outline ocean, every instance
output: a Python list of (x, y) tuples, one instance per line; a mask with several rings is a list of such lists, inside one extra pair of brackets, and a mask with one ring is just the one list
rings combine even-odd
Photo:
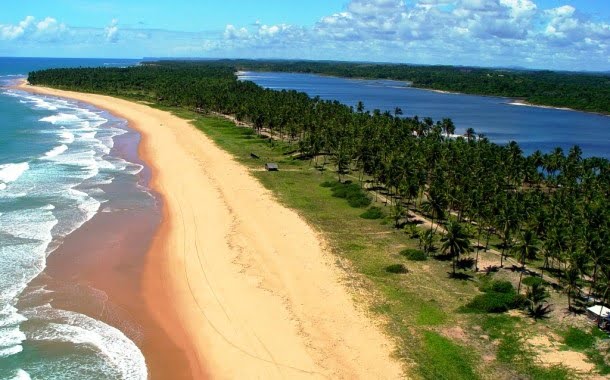
[[(135, 134), (127, 128), (127, 123), (103, 111), (78, 102), (31, 94), (5, 87), (32, 70), (55, 67), (116, 66), (135, 65), (138, 61), (128, 60), (51, 59), (0, 58), (0, 173), (0, 379), (147, 379), (147, 368), (144, 357), (134, 340), (135, 333), (128, 335), (108, 323), (104, 292), (92, 287), (66, 281), (52, 290), (48, 286), (51, 280), (45, 272), (49, 259), (59, 251), (64, 240), (101, 212), (112, 213), (114, 209), (154, 207), (155, 200), (141, 179), (143, 164), (125, 158), (115, 147), (117, 140)], [(58, 289), (70, 289), (63, 292), (63, 297), (78, 301), (79, 297), (89, 304), (89, 308), (106, 314), (104, 318), (96, 317), (99, 312), (79, 313), (76, 307), (57, 308), (55, 299), (61, 296)]]
[(378, 109), (393, 112), (396, 107), (401, 107), (405, 116), (432, 117), (435, 121), (448, 117), (454, 121), (457, 134), (463, 134), (469, 127), (488, 137), (491, 141), (502, 144), (515, 140), (526, 154), (530, 154), (537, 150), (547, 153), (560, 146), (566, 154), (573, 145), (579, 145), (583, 151), (583, 156), (594, 156), (610, 158), (610, 117), (591, 113), (519, 105), (511, 99), (496, 97), (444, 93), (410, 87), (404, 82), (388, 80), (362, 80), (341, 78), (310, 74), (267, 72), (243, 72), (239, 77), (243, 80), (249, 80), (263, 87), (280, 90), (294, 90), (304, 92), (313, 97), (318, 96), (326, 100), (337, 100), (349, 106), (355, 106), (361, 100), (368, 110)]

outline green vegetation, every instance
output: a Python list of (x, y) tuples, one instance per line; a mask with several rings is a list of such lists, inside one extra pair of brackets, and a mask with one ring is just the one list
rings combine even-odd
[(503, 313), (509, 310), (521, 307), (523, 303), (523, 299), (522, 296), (518, 295), (512, 284), (507, 281), (492, 281), (491, 283), (486, 285), (481, 289), (484, 293), (477, 296), (464, 307), (463, 310), (468, 312), (489, 313)]
[(426, 356), (423, 366), (424, 374), (424, 378), (429, 379), (447, 379), (445, 380), (475, 379), (479, 378), (473, 370), (472, 357), (468, 355), (467, 350), (435, 332), (428, 331), (424, 333), (424, 338), (426, 350), (423, 354)]
[(552, 311), (550, 306), (547, 301), (550, 296), (544, 285), (540, 283), (535, 283), (528, 288), (526, 293), (525, 300), (526, 309), (529, 315), (536, 320), (541, 319), (548, 318), (548, 314)]
[(320, 185), (326, 187), (330, 187), (334, 197), (346, 199), (349, 205), (353, 207), (358, 208), (369, 206), (371, 204), (371, 200), (368, 196), (359, 185), (349, 182), (351, 181), (343, 182), (338, 181), (334, 182), (325, 182)]
[(522, 284), (528, 286), (532, 286), (536, 284), (543, 285), (548, 285), (542, 278), (534, 276), (530, 276), (532, 277), (527, 277), (522, 280)]
[[(448, 138), (456, 126), (448, 119), (436, 122), (428, 118), (400, 118), (398, 113), (364, 112), (363, 104), (353, 110), (336, 102), (313, 99), (299, 92), (265, 90), (249, 82), (238, 82), (232, 74), (237, 67), (227, 63), (187, 63), (163, 62), (124, 69), (62, 69), (31, 73), (29, 82), (66, 89), (95, 92), (154, 103), (157, 107), (170, 109), (193, 123), (244, 164), (258, 170), (263, 162), (278, 162), (283, 170), (273, 174), (257, 170), (252, 173), (284, 203), (300, 211), (306, 219), (326, 234), (340, 264), (347, 260), (358, 284), (374, 294), (373, 311), (382, 314), (388, 322), (388, 330), (397, 340), (399, 355), (416, 364), (414, 372), (422, 378), (473, 378), (475, 373), (498, 373), (506, 368), (530, 378), (566, 378), (569, 372), (562, 368), (543, 369), (534, 365), (533, 356), (517, 329), (506, 331), (512, 320), (491, 319), (496, 313), (524, 305), (525, 300), (512, 286), (466, 270), (478, 265), (480, 247), (498, 247), (503, 265), (512, 253), (520, 285), (533, 286), (529, 271), (538, 271), (567, 295), (569, 309), (581, 308), (584, 292), (606, 300), (610, 297), (610, 176), (610, 162), (601, 158), (583, 158), (580, 149), (525, 156), (515, 142), (500, 147), (484, 138)], [(483, 349), (470, 343), (471, 358), (459, 341), (444, 334), (456, 325), (469, 329), (471, 322), (481, 320), (482, 328), (498, 343), (496, 359), (503, 367), (499, 369), (479, 359)], [(406, 268), (400, 261), (420, 254), (399, 255), (402, 250), (418, 248), (437, 259), (424, 262), (410, 261), (408, 275), (396, 275), (394, 270)], [(208, 115), (217, 113), (230, 115), (253, 128), (235, 127), (234, 123)], [(452, 277), (467, 281), (448, 280), (445, 259), (452, 261)], [(414, 213), (427, 217), (426, 223), (412, 220)], [(477, 294), (475, 283), (482, 282), (482, 294)], [(443, 254), (435, 254), (440, 239)], [(365, 210), (374, 199), (380, 203)], [(530, 301), (544, 302), (532, 294)], [(454, 313), (461, 308), (472, 313)], [(262, 160), (250, 159), (253, 152)], [(389, 219), (397, 229), (389, 229)]]
[(364, 213), (360, 215), (361, 218), (366, 219), (374, 220), (375, 219), (380, 219), (384, 217), (384, 213), (383, 213), (382, 209), (376, 206), (373, 206), (368, 209)]
[(564, 334), (564, 344), (572, 349), (580, 351), (586, 350), (592, 348), (595, 342), (596, 338), (592, 333), (586, 332), (578, 328), (570, 327)]
[(408, 269), (403, 265), (405, 264), (393, 264), (386, 267), (386, 271), (390, 273), (399, 274), (404, 274), (408, 273)]
[(422, 251), (418, 249), (412, 249), (408, 248), (401, 251), (400, 254), (409, 260), (414, 261), (423, 261), (427, 260), (427, 255)]

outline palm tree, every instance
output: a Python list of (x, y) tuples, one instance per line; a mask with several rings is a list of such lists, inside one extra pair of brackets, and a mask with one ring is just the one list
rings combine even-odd
[(447, 231), (445, 235), (441, 239), (443, 253), (448, 253), (452, 259), (452, 276), (455, 277), (456, 263), (460, 256), (465, 253), (470, 252), (471, 248), (470, 240), (461, 224), (455, 221), (450, 221), (447, 225), (446, 229)]
[(447, 136), (448, 137), (453, 134), (455, 133), (455, 126), (453, 122), (450, 118), (444, 118), (441, 123), (442, 129), (446, 134)]
[(419, 243), (422, 249), (426, 255), (427, 256), (432, 252), (435, 250), (434, 243), (434, 239), (435, 235), (433, 231), (434, 230), (429, 229), (424, 232), (424, 233), (419, 235)]
[(536, 320), (544, 318), (548, 318), (548, 315), (551, 311), (551, 306), (547, 302), (549, 295), (543, 284), (539, 283), (533, 283), (531, 287), (527, 290), (526, 295), (527, 304), (526, 307), (529, 315)]
[(520, 293), (521, 286), (523, 274), (525, 270), (525, 266), (526, 260), (531, 260), (535, 259), (539, 249), (537, 245), (537, 239), (535, 234), (532, 229), (528, 229), (523, 233), (522, 240), (517, 243), (514, 248), (514, 251), (519, 255), (519, 259), (521, 264), (521, 271), (519, 281), (518, 289), (518, 293)]
[(358, 113), (360, 113), (360, 114), (364, 112), (365, 107), (363, 102), (362, 101), (358, 101), (357, 106), (356, 108)]
[(476, 136), (475, 130), (471, 127), (466, 130), (466, 135), (465, 133), (468, 142), (472, 141)]
[(397, 201), (392, 208), (390, 212), (390, 214), (393, 220), (394, 220), (394, 224), (395, 228), (399, 228), (401, 223), (400, 223), (403, 218), (408, 214), (400, 201)]

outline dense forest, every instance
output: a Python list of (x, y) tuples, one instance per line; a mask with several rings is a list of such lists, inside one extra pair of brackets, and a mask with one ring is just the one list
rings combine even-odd
[(593, 112), (610, 113), (610, 74), (600, 74), (544, 71), (530, 71), (511, 69), (497, 69), (445, 66), (418, 66), (412, 65), (334, 62), (284, 61), (268, 61), (236, 60), (238, 61), (222, 61), (241, 70), (312, 73), (351, 78), (390, 79), (411, 82), (414, 87), (473, 94), (519, 98), (535, 104), (557, 107), (564, 107)]
[[(610, 298), (610, 162), (601, 158), (583, 158), (580, 148), (576, 146), (566, 152), (558, 148), (549, 153), (538, 152), (526, 157), (516, 142), (498, 146), (470, 129), (463, 138), (450, 138), (456, 128), (450, 119), (434, 121), (429, 118), (404, 118), (399, 107), (394, 112), (366, 111), (362, 103), (353, 109), (335, 101), (325, 101), (294, 91), (279, 91), (264, 89), (251, 82), (237, 80), (234, 73), (238, 68), (321, 72), (346, 76), (370, 76), (413, 80), (417, 85), (452, 90), (528, 97), (532, 101), (537, 96), (562, 101), (576, 95), (585, 105), (584, 93), (606, 99), (596, 105), (610, 111), (609, 78), (573, 74), (539, 73), (399, 66), (376, 66), (372, 69), (354, 64), (315, 63), (262, 63), (238, 61), (211, 62), (157, 62), (129, 68), (102, 68), (56, 69), (30, 73), (29, 81), (35, 85), (106, 94), (190, 109), (202, 113), (222, 113), (252, 125), (257, 132), (290, 142), (299, 155), (313, 164), (335, 168), (340, 180), (349, 174), (364, 186), (384, 189), (391, 195), (392, 213), (397, 222), (407, 217), (407, 209), (422, 212), (443, 230), (443, 248), (453, 259), (453, 273), (460, 255), (474, 249), (470, 246), (487, 246), (491, 238), (500, 241), (503, 255), (511, 255), (523, 265), (533, 262), (539, 263), (539, 270), (552, 273), (560, 282), (568, 298), (571, 310), (577, 307), (585, 294), (606, 301)], [(480, 82), (476, 78), (489, 78)]]

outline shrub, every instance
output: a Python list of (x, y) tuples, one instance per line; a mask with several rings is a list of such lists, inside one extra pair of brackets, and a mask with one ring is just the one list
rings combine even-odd
[(403, 274), (408, 273), (408, 269), (402, 264), (393, 264), (387, 267), (386, 266), (386, 271), (390, 273), (401, 274)]
[(344, 183), (336, 181), (337, 182), (325, 182), (321, 184), (324, 187), (330, 187), (332, 192), (333, 197), (341, 198), (347, 200), (349, 205), (355, 208), (365, 207), (371, 205), (371, 200), (365, 192), (361, 188), (358, 184), (355, 184), (350, 181), (347, 181)]
[(512, 294), (508, 294), (491, 292), (489, 293), (485, 293), (477, 296), (469, 303), (465, 306), (468, 310), (477, 312), (496, 313), (502, 313), (514, 308), (514, 302), (515, 296)]
[(383, 217), (384, 215), (382, 209), (378, 207), (374, 206), (372, 207), (371, 207), (366, 211), (362, 214), (360, 216), (361, 218), (366, 219), (371, 219), (371, 220), (375, 219), (379, 219)]
[(369, 197), (365, 194), (361, 192), (360, 194), (348, 197), (348, 203), (351, 207), (358, 208), (366, 207), (370, 205), (371, 201)]
[(485, 285), (482, 290), (484, 294), (476, 296), (463, 308), (464, 311), (488, 313), (502, 313), (512, 309), (521, 308), (525, 303), (525, 297), (517, 294), (512, 284), (508, 281), (492, 281)]
[(484, 292), (492, 292), (508, 294), (514, 294), (517, 292), (516, 291), (514, 287), (511, 282), (507, 281), (491, 281), (481, 290)]
[(427, 258), (426, 254), (422, 251), (418, 249), (405, 249), (400, 252), (400, 254), (409, 260), (414, 261), (423, 261), (427, 260)]
[(538, 277), (530, 276), (532, 277), (527, 277), (524, 279), (523, 279), (522, 283), (527, 286), (532, 286), (535, 284), (544, 285), (548, 284), (542, 278)]

